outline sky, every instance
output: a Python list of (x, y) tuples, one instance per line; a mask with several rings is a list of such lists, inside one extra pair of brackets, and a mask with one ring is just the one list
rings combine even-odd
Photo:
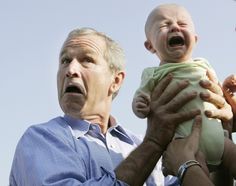
[(1, 124), (0, 146), (1, 150), (0, 155), (0, 186), (8, 185), (8, 178), (15, 149), (18, 141), (26, 129), (31, 125), (48, 121), (50, 119), (63, 114), (59, 106), (57, 98), (56, 76), (58, 65), (58, 55), (62, 44), (67, 35), (72, 29), (82, 27), (91, 27), (106, 34), (115, 40), (121, 45), (125, 52), (127, 63), (126, 78), (118, 96), (114, 101), (112, 113), (124, 127), (136, 133), (143, 135), (146, 128), (146, 120), (137, 118), (133, 113), (131, 108), (131, 104), (134, 92), (139, 85), (142, 71), (145, 67), (156, 66), (160, 63), (157, 58), (146, 50), (143, 44), (145, 40), (144, 29), (145, 21), (149, 12), (158, 5), (164, 3), (177, 3), (186, 7), (191, 14), (195, 23), (196, 31), (199, 36), (198, 44), (195, 48), (193, 57), (204, 57), (209, 61), (215, 70), (221, 82), (230, 74), (236, 74), (236, 1), (232, 0), (212, 0), (200, 1), (178, 0), (169, 1), (165, 0), (153, 1), (155, 0), (122, 0), (116, 1), (102, 0), (98, 1), (92, 0), (42, 0), (38, 1), (26, 0), (8, 0), (6, 1), (0, 0), (0, 47), (1, 58), (0, 67), (0, 83), (1, 87), (0, 102)]

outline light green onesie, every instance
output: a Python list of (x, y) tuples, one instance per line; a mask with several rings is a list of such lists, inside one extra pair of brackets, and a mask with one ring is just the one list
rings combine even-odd
[[(135, 97), (141, 94), (145, 94), (150, 96), (152, 91), (159, 81), (169, 73), (172, 73), (174, 77), (170, 85), (177, 81), (189, 79), (190, 84), (188, 87), (181, 92), (181, 94), (188, 91), (193, 90), (197, 91), (198, 93), (207, 91), (198, 84), (201, 79), (209, 79), (206, 75), (206, 69), (214, 70), (212, 68), (206, 60), (202, 58), (197, 59), (181, 63), (169, 63), (162, 65), (158, 67), (151, 67), (144, 69), (142, 76), (141, 84), (139, 89), (135, 92)], [(197, 98), (193, 100), (188, 103), (181, 109), (178, 111), (188, 111), (192, 109), (197, 108), (201, 110), (202, 114), (202, 129), (200, 143), (200, 147), (201, 151), (205, 154), (208, 164), (213, 165), (218, 165), (220, 164), (224, 149), (224, 133), (221, 122), (220, 120), (216, 119), (207, 118), (204, 113), (204, 110), (215, 109), (215, 107), (212, 103), (204, 102), (198, 95)], [(193, 122), (193, 120), (190, 120), (181, 124), (177, 129), (175, 136), (186, 136), (190, 134)]]

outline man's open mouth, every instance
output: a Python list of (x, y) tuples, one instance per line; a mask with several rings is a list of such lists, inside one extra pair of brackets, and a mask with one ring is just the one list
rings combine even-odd
[(69, 85), (65, 90), (65, 93), (71, 93), (84, 94), (82, 88), (78, 86), (73, 85)]
[(183, 46), (185, 44), (184, 39), (180, 36), (174, 36), (170, 38), (168, 42), (168, 44), (170, 47)]

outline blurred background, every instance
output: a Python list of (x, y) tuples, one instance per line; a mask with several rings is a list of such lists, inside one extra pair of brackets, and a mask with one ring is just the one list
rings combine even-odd
[(1, 149), (0, 158), (0, 185), (8, 185), (8, 179), (12, 160), (17, 143), (23, 133), (30, 125), (47, 121), (50, 119), (59, 115), (63, 115), (57, 101), (56, 75), (58, 66), (58, 56), (61, 45), (70, 30), (79, 27), (92, 27), (100, 31), (104, 32), (119, 43), (125, 50), (127, 62), (127, 72), (126, 79), (120, 93), (114, 102), (112, 113), (123, 126), (141, 135), (144, 134), (146, 127), (146, 120), (137, 119), (132, 112), (131, 105), (134, 92), (139, 85), (142, 71), (145, 67), (152, 66), (156, 66), (160, 63), (155, 56), (146, 51), (143, 44), (145, 40), (144, 29), (144, 24), (148, 14), (156, 6), (163, 3), (172, 2), (180, 4), (186, 7), (192, 15), (199, 36), (199, 40), (194, 52), (194, 57), (203, 57), (207, 58), (215, 70), (221, 82), (230, 74), (236, 74), (236, 52), (235, 48), (236, 38), (236, 2), (232, 0), (221, 0), (215, 1), (211, 0), (201, 1), (175, 0), (171, 1), (161, 0), (157, 1), (151, 0), (128, 0), (110, 1), (106, 0), (100, 1), (88, 0), (84, 1), (80, 0), (42, 0), (38, 1), (24, 0), (19, 1), (9, 0), (5, 1), (1, 0), (0, 5), (0, 51), (1, 55), (0, 66), (0, 80), (1, 92), (0, 100), (1, 126), (0, 145)]

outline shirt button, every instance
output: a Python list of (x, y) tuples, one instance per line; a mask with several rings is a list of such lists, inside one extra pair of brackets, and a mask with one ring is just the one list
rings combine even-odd
[(96, 126), (91, 126), (92, 131), (96, 131)]

